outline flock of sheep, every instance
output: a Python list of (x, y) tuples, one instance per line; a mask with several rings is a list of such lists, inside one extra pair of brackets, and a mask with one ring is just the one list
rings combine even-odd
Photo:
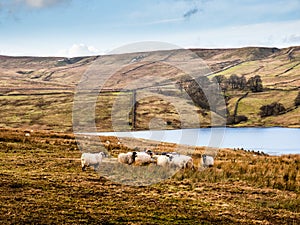
[[(180, 154), (175, 152), (163, 153), (154, 153), (150, 150), (146, 151), (142, 152), (132, 151), (134, 152), (120, 153), (118, 156), (118, 163), (130, 165), (134, 165), (139, 166), (147, 165), (153, 163), (157, 165), (157, 166), (174, 168), (177, 169), (186, 169), (184, 168), (195, 169), (192, 157), (187, 155)], [(101, 152), (99, 153), (82, 153), (81, 160), (82, 170), (85, 171), (87, 166), (93, 167), (96, 172), (103, 159), (107, 157), (106, 153)], [(201, 163), (203, 167), (209, 167), (213, 166), (214, 162), (214, 157), (207, 155), (202, 155)]]

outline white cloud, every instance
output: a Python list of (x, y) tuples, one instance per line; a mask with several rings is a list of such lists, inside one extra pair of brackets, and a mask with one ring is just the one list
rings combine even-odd
[(151, 25), (159, 24), (172, 23), (183, 21), (184, 21), (184, 18), (174, 18), (172, 19), (165, 19), (159, 20), (148, 22), (142, 24), (138, 24), (139, 26), (144, 25), (144, 26)]
[(283, 41), (284, 43), (291, 44), (300, 44), (300, 34), (296, 35), (297, 34), (294, 34), (290, 35), (284, 38)]
[(84, 44), (74, 44), (68, 49), (66, 49), (59, 51), (58, 56), (71, 57), (81, 56), (85, 56), (96, 55), (101, 54), (100, 51), (93, 46), (88, 46)]
[(207, 30), (202, 30), (189, 32), (173, 33), (157, 36), (158, 35), (153, 36), (153, 40), (158, 40), (176, 44), (185, 48), (219, 48), (236, 47), (255, 46), (278, 47), (287, 47), (291, 45), (300, 45), (300, 31), (297, 32), (300, 25), (300, 20), (296, 20), (294, 21), (280, 22), (266, 23), (262, 23), (247, 25), (228, 26), (226, 27)]
[(35, 8), (43, 8), (55, 5), (69, 1), (67, 0), (13, 0), (16, 1), (14, 2), (18, 4), (22, 3), (20, 4), (25, 4), (30, 7)]

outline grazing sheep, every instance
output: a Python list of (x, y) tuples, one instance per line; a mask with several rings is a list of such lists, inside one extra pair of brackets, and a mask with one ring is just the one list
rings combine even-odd
[[(135, 165), (143, 165), (148, 164), (154, 161), (151, 156), (148, 152), (136, 152), (136, 154), (134, 158), (134, 161)], [(152, 152), (151, 153), (152, 155)]]
[(214, 164), (214, 158), (212, 156), (203, 154), (202, 157), (201, 162), (203, 167), (212, 167)]
[(30, 137), (31, 135), (32, 132), (33, 134), (33, 130), (25, 130), (24, 133), (25, 137)]
[(120, 153), (118, 156), (118, 162), (124, 164), (129, 164), (129, 165), (133, 163), (135, 161), (136, 153), (137, 152), (128, 152), (126, 153)]
[(156, 159), (156, 164), (159, 166), (165, 167), (169, 166), (173, 157), (168, 155), (158, 155), (153, 157), (157, 158)]
[(129, 152), (125, 153), (120, 153), (118, 156), (118, 162), (124, 164), (128, 164), (130, 165), (134, 163), (135, 165), (139, 165), (139, 166), (147, 164), (154, 162), (154, 159), (149, 155), (153, 153), (151, 152)]
[(152, 151), (150, 150), (146, 150), (145, 152), (152, 157), (154, 155)]
[(194, 169), (193, 159), (189, 156), (185, 155), (173, 155), (171, 159), (171, 166), (177, 168), (183, 169), (188, 168)]
[(97, 171), (99, 166), (102, 161), (102, 160), (105, 156), (105, 153), (101, 152), (99, 153), (82, 153), (81, 158), (82, 171), (85, 171), (88, 166), (94, 167), (94, 170)]

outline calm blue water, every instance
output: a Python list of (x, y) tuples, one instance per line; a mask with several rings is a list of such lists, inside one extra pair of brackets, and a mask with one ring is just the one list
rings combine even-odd
[(263, 152), (274, 155), (289, 154), (300, 154), (300, 129), (288, 128), (280, 128), (276, 127), (274, 128), (210, 128), (190, 129), (178, 130), (148, 131), (126, 132), (114, 132), (94, 133), (93, 135), (128, 137), (142, 138), (147, 139), (166, 142), (190, 145), (195, 146), (205, 146), (225, 148), (243, 148), (247, 150), (263, 151)]

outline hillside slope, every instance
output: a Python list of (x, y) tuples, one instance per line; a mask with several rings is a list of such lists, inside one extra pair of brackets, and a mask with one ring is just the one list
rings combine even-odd
[[(111, 66), (112, 78), (107, 81), (104, 88), (111, 91), (117, 91), (121, 89), (136, 89), (135, 82), (142, 78), (144, 89), (148, 88), (146, 93), (148, 97), (141, 100), (135, 110), (135, 129), (148, 129), (153, 118), (163, 119), (167, 123), (163, 125), (165, 129), (181, 128), (181, 117), (188, 118), (190, 114), (198, 114), (201, 126), (211, 126), (210, 112), (195, 105), (175, 84), (185, 76), (183, 71), (168, 64), (155, 60), (166, 54), (170, 60), (175, 59), (172, 52), (158, 51), (115, 55), (68, 58), (46, 57), (20, 57), (0, 56), (0, 111), (1, 115), (0, 126), (5, 127), (17, 127), (66, 131), (72, 131), (72, 115), (73, 99), (77, 84), (89, 69), (98, 62)], [(231, 75), (244, 76), (248, 79), (257, 75), (261, 77), (264, 88), (262, 92), (250, 93), (238, 104), (237, 115), (245, 115), (249, 120), (231, 126), (277, 126), (296, 127), (300, 126), (299, 108), (294, 107), (294, 100), (297, 96), (300, 85), (300, 47), (292, 47), (283, 49), (255, 47), (248, 47), (235, 49), (191, 49), (208, 67), (203, 69), (208, 77), (212, 78), (219, 75), (223, 75), (228, 79)], [(96, 110), (96, 123), (99, 130), (112, 130), (111, 110), (115, 101), (122, 97), (114, 92), (99, 95)], [(262, 118), (258, 115), (261, 106), (279, 101), (288, 111), (280, 115)], [(234, 112), (237, 99), (245, 94), (248, 90), (228, 90), (226, 94), (229, 114)], [(186, 63), (186, 67), (197, 68), (192, 58), (183, 51), (178, 50), (176, 60)], [(124, 105), (123, 114), (130, 113), (132, 96), (130, 92), (121, 94), (124, 98)], [(179, 113), (177, 107), (168, 102), (171, 98), (184, 108)], [(199, 123), (190, 120), (186, 127), (198, 127)], [(129, 62), (126, 66), (119, 68), (118, 62), (125, 59)], [(132, 118), (125, 122), (132, 125)], [(98, 75), (93, 79), (102, 77)]]

